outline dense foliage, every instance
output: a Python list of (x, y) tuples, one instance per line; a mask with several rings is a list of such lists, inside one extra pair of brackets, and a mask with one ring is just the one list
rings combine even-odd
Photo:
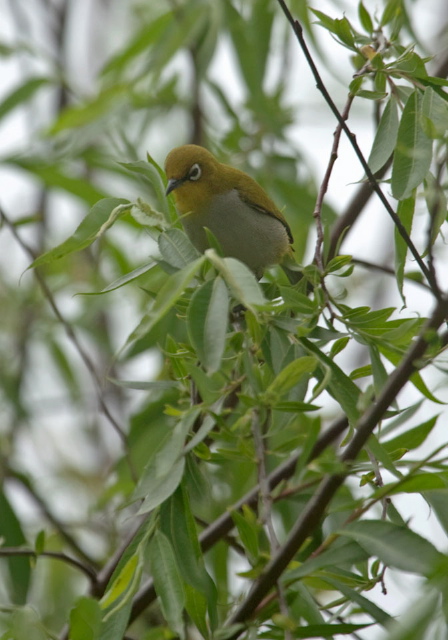
[[(46, 44), (33, 37), (35, 23), (11, 5), (11, 21), (22, 35), (0, 45), (4, 61), (15, 61), (28, 71), (0, 103), (0, 119), (28, 115), (27, 141), (1, 160), (2, 175), (22, 181), (11, 203), (1, 202), (1, 425), (0, 559), (0, 638), (95, 640), (183, 638), (335, 638), (446, 638), (448, 592), (446, 551), (448, 476), (445, 435), (447, 305), (445, 240), (447, 211), (448, 47), (434, 61), (418, 40), (417, 3), (387, 0), (374, 12), (363, 2), (325, 13), (302, 2), (269, 0), (156, 2), (111, 3), (91, 9), (119, 38), (103, 44), (97, 33), (85, 48), (87, 87), (76, 76), (80, 44), (69, 32), (81, 24), (70, 0), (40, 5), (33, 19), (48, 31)], [(302, 279), (292, 286), (280, 268), (269, 269), (260, 283), (241, 262), (222, 256), (218, 245), (199, 255), (183, 231), (170, 196), (166, 199), (163, 157), (171, 147), (187, 142), (206, 145), (221, 159), (250, 172), (283, 210), (295, 236), (295, 255)], [(293, 140), (307, 98), (327, 112), (328, 145), (322, 175), (312, 175), (305, 150)], [(343, 139), (352, 148), (345, 183), (352, 182), (351, 199), (338, 208), (326, 202)], [(386, 589), (401, 571), (419, 577), (400, 614)], [(371, 147), (362, 149), (349, 115), (360, 104), (363, 128), (375, 129)], [(423, 508), (437, 524), (442, 540), (424, 537), (413, 515)], [(344, 96), (331, 80), (332, 64), (324, 48), (343, 59)], [(363, 247), (368, 233), (377, 247), (377, 262), (345, 247)], [(317, 88), (311, 98), (295, 91), (305, 73)], [(215, 68), (231, 56), (233, 66), (227, 77)], [(414, 511), (399, 502), (410, 494)], [(384, 221), (376, 236), (374, 218)]]

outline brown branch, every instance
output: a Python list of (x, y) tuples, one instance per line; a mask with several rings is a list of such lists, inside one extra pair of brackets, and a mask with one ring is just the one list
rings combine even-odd
[[(334, 133), (334, 138), (329, 161), (319, 190), (313, 215), (316, 222), (317, 237), (314, 258), (315, 263), (321, 272), (323, 272), (322, 248), (324, 240), (324, 232), (322, 222), (321, 212), (325, 194), (326, 194), (334, 165), (338, 157), (338, 151), (342, 128), (341, 123), (338, 123)], [(349, 94), (347, 101), (342, 113), (342, 117), (346, 122), (354, 98), (354, 94)]]
[(68, 532), (66, 526), (54, 515), (40, 495), (36, 491), (26, 476), (10, 468), (5, 470), (5, 477), (18, 482), (27, 492), (30, 497), (38, 506), (48, 521), (54, 528), (65, 542), (72, 550), (84, 563), (92, 566), (96, 565), (95, 561), (89, 556), (85, 552), (79, 545), (72, 535)]
[[(332, 228), (329, 243), (329, 247), (327, 257), (327, 262), (334, 258), (341, 242), (342, 236), (345, 239), (374, 192), (373, 188), (370, 182), (363, 182), (360, 186), (345, 210), (337, 219)], [(391, 160), (380, 171), (375, 174), (376, 179), (380, 179), (384, 176), (391, 164)]]
[(0, 547), (0, 557), (30, 557), (36, 559), (43, 557), (55, 559), (63, 562), (77, 569), (85, 575), (93, 585), (96, 581), (96, 573), (93, 568), (63, 553), (48, 551), (43, 551), (39, 553), (33, 550), (19, 547)]
[[(325, 476), (316, 492), (306, 506), (294, 525), (282, 547), (268, 564), (262, 574), (254, 583), (246, 598), (238, 607), (228, 621), (227, 625), (245, 623), (252, 615), (261, 601), (276, 583), (306, 539), (320, 523), (329, 503), (344, 480), (352, 463), (360, 452), (378, 423), (414, 372), (420, 368), (420, 360), (425, 354), (434, 334), (446, 319), (448, 312), (448, 298), (442, 297), (438, 302), (432, 314), (423, 327), (418, 337), (411, 346), (396, 369), (393, 371), (374, 404), (366, 410), (357, 423), (354, 436), (339, 460), (347, 466), (347, 472)], [(241, 634), (241, 630), (231, 634), (230, 638), (236, 638)]]
[(327, 90), (323, 82), (305, 41), (302, 27), (299, 21), (294, 19), (287, 6), (284, 0), (277, 0), (291, 25), (314, 77), (318, 88), (344, 131), (359, 160), (372, 187), (390, 216), (428, 282), (431, 288), (432, 293), (437, 299), (441, 298), (441, 293), (436, 282), (432, 276), (431, 272), (421, 257), (400, 219), (383, 193), (366, 160), (357, 142), (356, 137), (348, 127), (343, 117)]
[[(361, 259), (353, 257), (352, 262), (357, 265), (366, 269), (371, 269), (380, 271), (384, 273), (392, 276), (396, 276), (396, 271), (392, 268), (387, 266), (374, 263)], [(404, 275), (405, 279), (412, 283), (425, 289), (430, 291), (430, 288), (428, 284), (422, 281), (416, 280), (410, 276)]]
[[(199, 537), (202, 551), (205, 552), (212, 548), (217, 542), (225, 538), (234, 526), (231, 514), (234, 511), (240, 511), (244, 504), (256, 509), (259, 493), (259, 486), (257, 485), (228, 509), (202, 532)], [(344, 416), (334, 422), (320, 437), (314, 446), (307, 460), (308, 463), (319, 456), (322, 452), (342, 434), (348, 426), (348, 419)], [(157, 597), (152, 579), (149, 579), (135, 596), (130, 617), (130, 622), (136, 619)], [(281, 464), (267, 476), (267, 483), (271, 491), (279, 484), (293, 475), (301, 453), (297, 453)]]

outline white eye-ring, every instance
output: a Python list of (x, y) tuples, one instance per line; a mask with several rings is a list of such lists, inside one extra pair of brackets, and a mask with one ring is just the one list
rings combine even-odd
[(197, 181), (201, 176), (201, 169), (199, 165), (200, 164), (195, 163), (191, 168), (188, 175), (188, 179), (192, 181)]

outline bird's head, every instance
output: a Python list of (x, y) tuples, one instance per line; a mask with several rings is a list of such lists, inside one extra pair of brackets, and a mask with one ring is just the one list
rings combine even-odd
[(174, 191), (178, 202), (192, 199), (199, 203), (203, 198), (211, 196), (217, 189), (219, 182), (219, 170), (220, 164), (210, 152), (201, 146), (190, 144), (175, 148), (168, 154), (165, 164), (165, 169), (168, 182), (166, 195)]

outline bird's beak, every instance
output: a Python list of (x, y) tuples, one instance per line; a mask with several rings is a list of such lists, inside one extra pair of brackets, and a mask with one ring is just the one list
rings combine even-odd
[(181, 185), (184, 181), (183, 179), (177, 179), (171, 178), (168, 182), (165, 194), (167, 196), (174, 190)]

